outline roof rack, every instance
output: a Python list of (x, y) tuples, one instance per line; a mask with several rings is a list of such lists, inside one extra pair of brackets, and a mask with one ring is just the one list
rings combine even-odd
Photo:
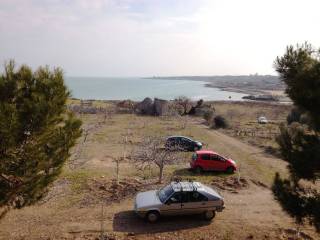
[(180, 181), (179, 180), (180, 188), (181, 193), (183, 191), (183, 187)]

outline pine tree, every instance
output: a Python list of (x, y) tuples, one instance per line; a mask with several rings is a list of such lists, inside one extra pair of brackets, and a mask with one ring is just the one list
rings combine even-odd
[(13, 61), (8, 62), (10, 63), (5, 64), (4, 73), (0, 75), (0, 207), (9, 206), (15, 208), (20, 208), (24, 206), (32, 204), (41, 198), (47, 190), (48, 185), (54, 181), (60, 173), (65, 162), (70, 154), (70, 149), (75, 143), (77, 139), (81, 134), (81, 121), (75, 118), (72, 114), (67, 111), (66, 102), (70, 94), (64, 83), (64, 79), (62, 70), (58, 68), (50, 71), (49, 67), (40, 67), (37, 71), (33, 72), (30, 67), (23, 65), (17, 71)]
[(286, 84), (286, 92), (293, 102), (295, 106), (294, 110), (288, 115), (288, 124), (280, 126), (280, 134), (277, 139), (284, 160), (288, 162), (288, 166), (290, 175), (289, 179), (281, 179), (279, 174), (276, 175), (273, 188), (276, 197), (287, 212), (293, 216), (300, 223), (307, 220), (320, 231), (320, 191), (314, 183), (320, 178), (320, 77), (320, 51), (312, 48), (308, 43), (301, 45), (287, 47), (286, 53), (282, 57), (278, 57), (275, 62), (275, 67), (280, 76), (281, 80)]

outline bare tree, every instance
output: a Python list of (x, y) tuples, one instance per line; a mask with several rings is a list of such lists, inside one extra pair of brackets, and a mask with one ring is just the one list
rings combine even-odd
[(169, 148), (163, 147), (165, 142), (163, 138), (155, 137), (147, 137), (139, 146), (134, 149), (131, 156), (135, 163), (137, 168), (140, 170), (145, 170), (143, 169), (149, 168), (153, 165), (156, 165), (159, 169), (159, 177), (158, 182), (161, 183), (163, 179), (163, 174), (165, 165), (176, 162), (180, 159), (176, 151), (173, 151)]

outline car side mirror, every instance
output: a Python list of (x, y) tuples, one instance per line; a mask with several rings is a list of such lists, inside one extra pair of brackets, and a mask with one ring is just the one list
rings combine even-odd
[(169, 200), (164, 204), (169, 205), (171, 204), (171, 201)]

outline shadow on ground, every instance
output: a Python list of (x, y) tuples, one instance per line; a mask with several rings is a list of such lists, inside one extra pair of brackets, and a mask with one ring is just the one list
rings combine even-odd
[(158, 233), (175, 231), (179, 230), (196, 228), (202, 226), (207, 226), (212, 222), (203, 220), (201, 215), (191, 216), (182, 216), (162, 217), (157, 223), (153, 224), (149, 223), (144, 220), (140, 218), (132, 211), (122, 211), (114, 215), (113, 224), (113, 231), (120, 232), (128, 232), (138, 234)]
[(182, 169), (178, 169), (173, 172), (173, 176), (176, 177), (180, 177), (184, 178), (189, 177), (205, 176), (218, 176), (220, 177), (231, 176), (234, 174), (229, 174), (224, 172), (214, 171), (203, 171), (203, 172), (198, 174), (194, 172), (189, 168), (180, 168)]

